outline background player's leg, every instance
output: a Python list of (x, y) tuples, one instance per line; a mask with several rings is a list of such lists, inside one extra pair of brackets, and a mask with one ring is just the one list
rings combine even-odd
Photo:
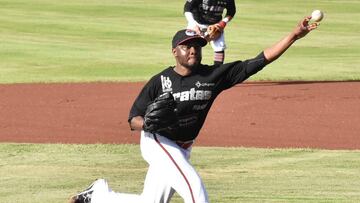
[(225, 53), (225, 51), (221, 51), (219, 52), (214, 52), (214, 65), (220, 65), (224, 63)]
[(214, 63), (215, 65), (219, 64), (223, 64), (224, 62), (225, 56), (225, 52), (226, 46), (225, 42), (224, 31), (219, 38), (215, 40), (211, 41), (210, 42), (211, 45), (214, 51)]

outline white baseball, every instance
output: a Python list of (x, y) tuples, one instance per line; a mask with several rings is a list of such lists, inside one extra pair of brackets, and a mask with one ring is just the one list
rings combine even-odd
[(311, 20), (316, 21), (314, 22), (319, 22), (323, 19), (324, 15), (322, 11), (318, 10), (314, 10), (311, 15)]

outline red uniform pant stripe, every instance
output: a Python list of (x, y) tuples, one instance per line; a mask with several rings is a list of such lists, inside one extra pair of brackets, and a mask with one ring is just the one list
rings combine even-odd
[(172, 156), (158, 140), (155, 134), (154, 137), (155, 140), (158, 144), (164, 151), (174, 164), (181, 174), (185, 180), (187, 184), (190, 191), (191, 196), (193, 201), (193, 203), (195, 203), (195, 201), (192, 189), (190, 184), (188, 180), (183, 172)]

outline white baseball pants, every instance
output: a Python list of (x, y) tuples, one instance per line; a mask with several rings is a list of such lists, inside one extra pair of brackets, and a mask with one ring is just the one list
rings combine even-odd
[(141, 134), (141, 141), (140, 145), (142, 155), (149, 165), (149, 167), (144, 184), (144, 188), (142, 194), (138, 195), (132, 194), (118, 193), (113, 191), (109, 188), (98, 192), (94, 191), (92, 203), (101, 203), (105, 202), (110, 203), (168, 203), (175, 192), (176, 192), (183, 198), (185, 203), (208, 203), (208, 196), (203, 183), (199, 175), (189, 161), (191, 149), (191, 147), (185, 149), (178, 146), (175, 142), (157, 134), (153, 134), (142, 131)]

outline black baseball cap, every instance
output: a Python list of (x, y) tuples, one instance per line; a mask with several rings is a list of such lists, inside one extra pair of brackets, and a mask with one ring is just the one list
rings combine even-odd
[(207, 40), (200, 36), (201, 35), (196, 34), (196, 32), (191, 30), (184, 29), (179, 31), (174, 35), (172, 42), (172, 48), (174, 48), (177, 46), (186, 42), (192, 41), (196, 41), (201, 47), (203, 47), (207, 45)]

